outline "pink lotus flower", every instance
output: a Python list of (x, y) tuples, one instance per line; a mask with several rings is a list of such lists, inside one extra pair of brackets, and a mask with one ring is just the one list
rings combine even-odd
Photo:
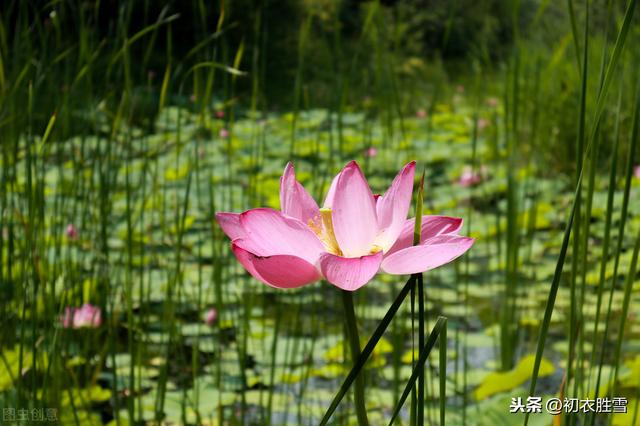
[(205, 314), (205, 323), (209, 326), (213, 326), (218, 316), (217, 310), (214, 308), (210, 308)]
[(76, 240), (78, 236), (78, 234), (77, 230), (73, 224), (68, 224), (66, 228), (66, 235), (69, 239), (74, 240)]
[(499, 105), (499, 101), (498, 99), (494, 97), (491, 97), (486, 100), (488, 106), (495, 108), (496, 107)]
[(364, 156), (370, 158), (376, 157), (378, 152), (376, 148), (374, 147), (370, 147), (364, 150)]
[(425, 118), (427, 114), (427, 113), (424, 109), (420, 109), (416, 111), (416, 117), (419, 118)]
[(224, 110), (216, 110), (215, 113), (215, 117), (219, 119), (223, 119), (225, 115), (225, 114)]
[(67, 307), (64, 314), (61, 318), (62, 324), (64, 328), (72, 328), (76, 329), (81, 328), (97, 328), (102, 324), (101, 309), (90, 304), (86, 303), (79, 308)]
[(634, 176), (639, 179), (640, 179), (640, 165), (636, 165), (634, 168)]
[(306, 285), (324, 278), (330, 283), (344, 290), (353, 291), (368, 283), (380, 270), (390, 274), (401, 275), (422, 272), (445, 264), (464, 254), (473, 245), (474, 239), (458, 235), (463, 220), (459, 218), (427, 215), (422, 217), (422, 232), (420, 245), (413, 246), (414, 219), (406, 219), (410, 207), (415, 171), (415, 162), (408, 163), (399, 173), (385, 194), (377, 197), (373, 195), (363, 174), (356, 162), (352, 160), (333, 180), (321, 209), (296, 178), (292, 163), (287, 164), (281, 179), (280, 195), (281, 211), (265, 208), (252, 209), (240, 214), (232, 213), (217, 213), (216, 218), (222, 229), (232, 241), (231, 247), (238, 260), (253, 277), (274, 288), (294, 288)]
[(483, 176), (486, 172), (486, 169), (482, 166), (479, 171), (475, 171), (469, 166), (465, 166), (461, 175), (458, 181), (459, 185), (463, 187), (469, 187), (475, 185), (479, 183), (484, 179)]
[(487, 120), (483, 118), (481, 118), (477, 120), (477, 126), (479, 130), (483, 130), (484, 129), (490, 125), (490, 122)]
[(229, 131), (227, 129), (223, 128), (219, 130), (219, 137), (223, 139), (225, 139), (229, 137)]

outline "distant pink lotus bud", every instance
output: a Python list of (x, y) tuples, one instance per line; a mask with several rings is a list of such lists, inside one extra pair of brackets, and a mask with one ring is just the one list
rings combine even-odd
[(101, 309), (90, 304), (86, 303), (79, 308), (69, 307), (65, 308), (65, 313), (61, 316), (61, 321), (64, 328), (70, 328), (74, 329), (83, 328), (97, 328), (102, 324)]
[(497, 98), (493, 97), (491, 97), (486, 100), (487, 105), (494, 108), (498, 106), (499, 102)]
[(223, 119), (225, 117), (225, 113), (224, 110), (216, 110), (215, 113), (215, 117), (219, 119)]
[(227, 129), (223, 128), (219, 131), (219, 137), (223, 139), (225, 139), (229, 137), (229, 131)]
[(640, 165), (636, 165), (634, 168), (634, 174), (636, 178), (640, 179)]
[(473, 186), (483, 181), (483, 176), (486, 172), (486, 169), (482, 166), (479, 171), (475, 171), (469, 166), (465, 166), (461, 175), (458, 181), (459, 185), (463, 187), (468, 187)]
[(483, 118), (481, 118), (477, 120), (477, 125), (478, 129), (482, 130), (490, 125), (490, 122), (487, 120)]
[(364, 156), (370, 158), (376, 157), (378, 152), (377, 153), (377, 149), (374, 147), (368, 147), (364, 152)]
[(213, 326), (216, 321), (218, 316), (218, 312), (215, 308), (211, 308), (206, 312), (205, 317), (205, 323), (209, 326)]
[(465, 92), (465, 88), (464, 85), (457, 85), (456, 88), (455, 88), (458, 93), (463, 93)]
[(66, 235), (69, 239), (74, 240), (76, 240), (78, 236), (78, 234), (77, 230), (73, 224), (68, 224), (66, 228)]
[(427, 116), (427, 112), (423, 109), (418, 109), (416, 112), (416, 117), (419, 118), (425, 118)]
[(421, 219), (421, 236), (419, 244), (413, 245), (414, 219), (407, 219), (411, 204), (415, 173), (415, 161), (410, 162), (401, 169), (386, 192), (376, 199), (361, 169), (355, 161), (350, 161), (333, 180), (321, 209), (297, 178), (292, 164), (288, 163), (280, 180), (280, 211), (268, 208), (255, 208), (242, 213), (218, 212), (215, 218), (231, 242), (231, 249), (239, 262), (254, 277), (272, 288), (287, 289), (300, 287), (324, 279), (331, 284), (346, 291), (355, 291), (369, 282), (380, 271), (394, 275), (407, 275), (426, 271), (447, 264), (467, 252), (474, 243), (474, 239), (457, 234), (462, 226), (462, 219), (444, 216), (424, 215)]

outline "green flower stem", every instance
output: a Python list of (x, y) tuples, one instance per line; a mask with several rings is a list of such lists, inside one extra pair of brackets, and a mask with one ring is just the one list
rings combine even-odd
[[(360, 345), (354, 306), (353, 299), (353, 293), (349, 291), (343, 290), (342, 295), (345, 313), (347, 336), (349, 340), (352, 359), (355, 365), (360, 355)], [(364, 388), (364, 374), (359, 374), (355, 380), (354, 395), (355, 407), (359, 426), (369, 426), (366, 410)]]

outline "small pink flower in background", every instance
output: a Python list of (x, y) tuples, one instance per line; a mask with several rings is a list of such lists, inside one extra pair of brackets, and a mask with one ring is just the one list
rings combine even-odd
[(457, 90), (455, 91), (459, 93), (463, 93), (465, 92), (465, 88), (464, 85), (457, 85), (455, 89)]
[(68, 224), (66, 228), (66, 235), (69, 239), (74, 240), (75, 240), (78, 238), (78, 234), (77, 230), (73, 224)]
[(639, 179), (640, 179), (640, 165), (636, 165), (634, 168), (634, 176)]
[(490, 122), (487, 120), (483, 118), (481, 118), (477, 120), (477, 125), (479, 130), (483, 130), (484, 129), (490, 125)]
[(494, 97), (491, 97), (486, 100), (487, 105), (494, 108), (498, 106), (499, 104), (499, 103), (498, 99)]
[(427, 112), (423, 109), (418, 109), (416, 112), (416, 117), (419, 118), (425, 118), (427, 116)]
[(223, 128), (219, 131), (219, 137), (223, 139), (225, 139), (229, 137), (229, 131), (227, 129)]
[(65, 308), (65, 312), (61, 319), (63, 327), (76, 329), (81, 328), (97, 328), (102, 324), (101, 309), (90, 304), (86, 303), (79, 308), (69, 307)]
[(272, 287), (281, 289), (296, 288), (315, 282), (323, 278), (340, 289), (354, 291), (366, 284), (380, 271), (396, 275), (412, 274), (436, 268), (452, 261), (466, 252), (474, 244), (474, 239), (458, 235), (463, 219), (452, 217), (426, 215), (422, 217), (422, 230), (420, 244), (413, 246), (414, 219), (407, 219), (411, 202), (415, 171), (415, 161), (405, 165), (384, 194), (375, 198), (357, 162), (351, 161), (333, 180), (321, 209), (316, 202), (296, 179), (293, 165), (288, 163), (281, 178), (280, 195), (281, 211), (268, 208), (255, 208), (240, 214), (220, 212), (215, 216), (222, 229), (231, 240), (231, 247), (237, 259), (253, 277)]
[(209, 326), (213, 326), (216, 321), (218, 316), (218, 311), (214, 308), (210, 308), (205, 314), (205, 323)]
[(480, 167), (481, 170), (475, 171), (469, 166), (465, 166), (461, 175), (458, 181), (459, 185), (463, 187), (468, 187), (473, 186), (483, 181), (486, 173), (486, 168), (483, 166)]
[(189, 98), (189, 100), (193, 103), (195, 103), (197, 98), (196, 99), (196, 95), (195, 94), (191, 94)]
[(378, 153), (377, 149), (374, 147), (368, 147), (364, 152), (364, 156), (370, 158), (376, 157)]
[(215, 113), (215, 117), (219, 119), (223, 119), (225, 117), (225, 113), (224, 110), (216, 110)]

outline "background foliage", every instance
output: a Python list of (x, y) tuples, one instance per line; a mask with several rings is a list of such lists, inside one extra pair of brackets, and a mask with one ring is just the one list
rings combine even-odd
[[(426, 370), (426, 420), (433, 425), (446, 410), (448, 424), (521, 424), (523, 418), (507, 414), (510, 397), (525, 396), (532, 382), (543, 396), (628, 396), (630, 416), (565, 416), (554, 423), (637, 424), (640, 337), (637, 263), (639, 218), (638, 168), (640, 24), (634, 0), (554, 1), (513, 0), (305, 1), (236, 0), (230, 1), (3, 0), (0, 7), (0, 407), (58, 409), (60, 424), (131, 424), (169, 422), (189, 424), (316, 424), (351, 366), (345, 352), (339, 296), (326, 282), (290, 292), (276, 292), (252, 280), (233, 260), (226, 240), (212, 219), (216, 211), (239, 211), (258, 206), (278, 207), (278, 178), (287, 161), (294, 160), (299, 179), (320, 200), (333, 176), (347, 160), (358, 159), (376, 192), (382, 192), (402, 164), (415, 158), (426, 171), (425, 212), (465, 217), (464, 232), (478, 238), (473, 250), (456, 264), (425, 274), (427, 326), (440, 314), (448, 318), (442, 366), (429, 357)], [(365, 370), (372, 423), (388, 421), (415, 366), (417, 316), (405, 302), (376, 347)], [(383, 276), (356, 294), (361, 336), (370, 336), (401, 289), (400, 283)], [(60, 319), (66, 309), (87, 303), (100, 307), (105, 321), (96, 329), (67, 329)], [(351, 401), (343, 401), (332, 420), (345, 425), (354, 418)], [(400, 421), (409, 421), (416, 399), (401, 412)], [(218, 315), (212, 326), (202, 319), (212, 307)], [(549, 416), (537, 416), (531, 423), (551, 424)]]

